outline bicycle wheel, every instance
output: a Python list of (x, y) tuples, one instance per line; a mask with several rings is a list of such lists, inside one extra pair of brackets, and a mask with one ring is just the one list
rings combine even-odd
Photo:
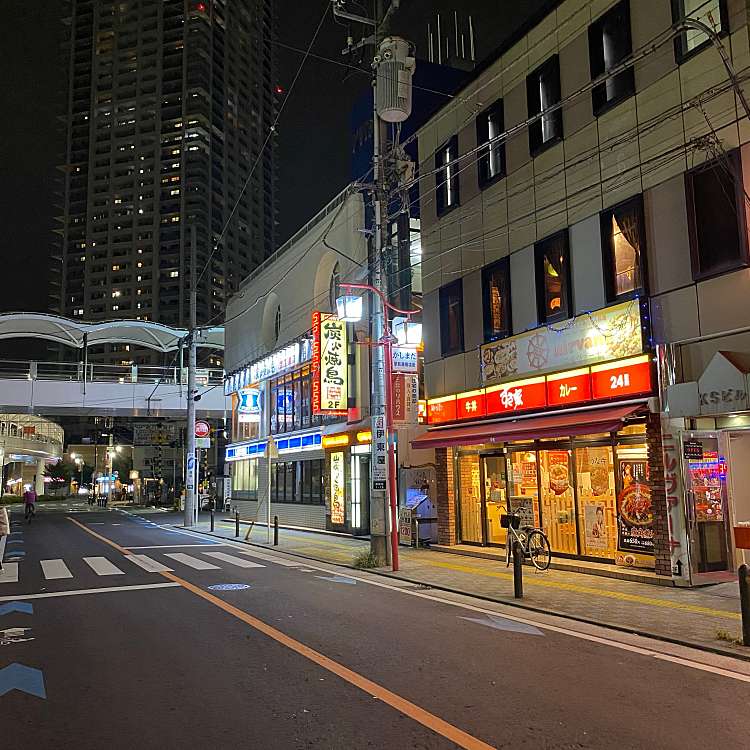
[(545, 534), (539, 530), (535, 530), (529, 533), (527, 547), (530, 559), (535, 567), (539, 570), (545, 570), (549, 568), (551, 561), (551, 550), (549, 542)]

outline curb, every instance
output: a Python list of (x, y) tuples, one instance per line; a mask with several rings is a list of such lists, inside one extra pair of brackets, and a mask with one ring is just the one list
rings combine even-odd
[[(500, 599), (394, 574), (380, 569), (368, 569), (362, 570), (351, 565), (331, 561), (248, 541), (224, 537), (214, 533), (202, 531), (193, 531), (196, 533), (219, 539), (233, 541), (261, 549), (275, 551), (290, 556), (368, 573), (395, 580), (422, 586), (427, 586), (432, 589), (480, 600), (517, 608), (518, 609), (551, 616), (663, 642), (690, 648), (722, 656), (750, 662), (750, 648), (746, 654), (699, 642), (672, 637), (639, 629), (584, 617), (554, 610), (537, 607), (511, 600)], [(184, 530), (184, 527), (173, 526)]]

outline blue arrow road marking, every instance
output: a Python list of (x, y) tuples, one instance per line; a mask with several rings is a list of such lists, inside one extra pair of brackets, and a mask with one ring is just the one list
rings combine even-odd
[(335, 575), (333, 576), (316, 576), (316, 578), (333, 582), (347, 584), (352, 585), (356, 585), (356, 580), (347, 577)]
[(534, 635), (545, 635), (541, 630), (531, 625), (502, 617), (497, 615), (488, 615), (484, 618), (459, 617), (458, 618), (496, 629), (506, 631)]
[(0, 697), (15, 689), (25, 692), (46, 700), (46, 692), (44, 682), (43, 674), (41, 670), (23, 665), (18, 663), (13, 663), (0, 670)]
[(16, 612), (28, 614), (33, 614), (33, 604), (26, 602), (13, 601), (0, 605), (0, 616)]

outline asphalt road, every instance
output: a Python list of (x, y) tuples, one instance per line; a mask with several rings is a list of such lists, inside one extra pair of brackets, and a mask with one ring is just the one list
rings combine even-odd
[[(41, 509), (32, 524), (16, 523), (6, 545), (4, 571), (0, 577), (0, 734), (13, 749), (153, 748), (475, 748), (720, 748), (728, 750), (750, 747), (750, 670), (747, 664), (698, 656), (695, 663), (634, 647), (631, 640), (604, 642), (589, 634), (529, 621), (527, 614), (492, 614), (410, 587), (316, 563), (222, 543), (162, 527), (163, 514), (134, 516), (115, 511), (58, 506)], [(141, 565), (170, 568), (150, 573), (124, 554), (142, 554)], [(229, 590), (211, 588), (226, 585), (243, 587)]]

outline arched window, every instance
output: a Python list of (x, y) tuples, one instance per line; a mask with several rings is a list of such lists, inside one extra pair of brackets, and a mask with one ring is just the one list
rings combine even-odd
[(282, 319), (281, 307), (279, 304), (276, 309), (275, 317), (274, 322), (274, 336), (277, 343), (280, 335)]
[(339, 295), (340, 273), (340, 267), (338, 261), (334, 267), (331, 276), (329, 288), (329, 303), (331, 312), (336, 313), (336, 300)]

